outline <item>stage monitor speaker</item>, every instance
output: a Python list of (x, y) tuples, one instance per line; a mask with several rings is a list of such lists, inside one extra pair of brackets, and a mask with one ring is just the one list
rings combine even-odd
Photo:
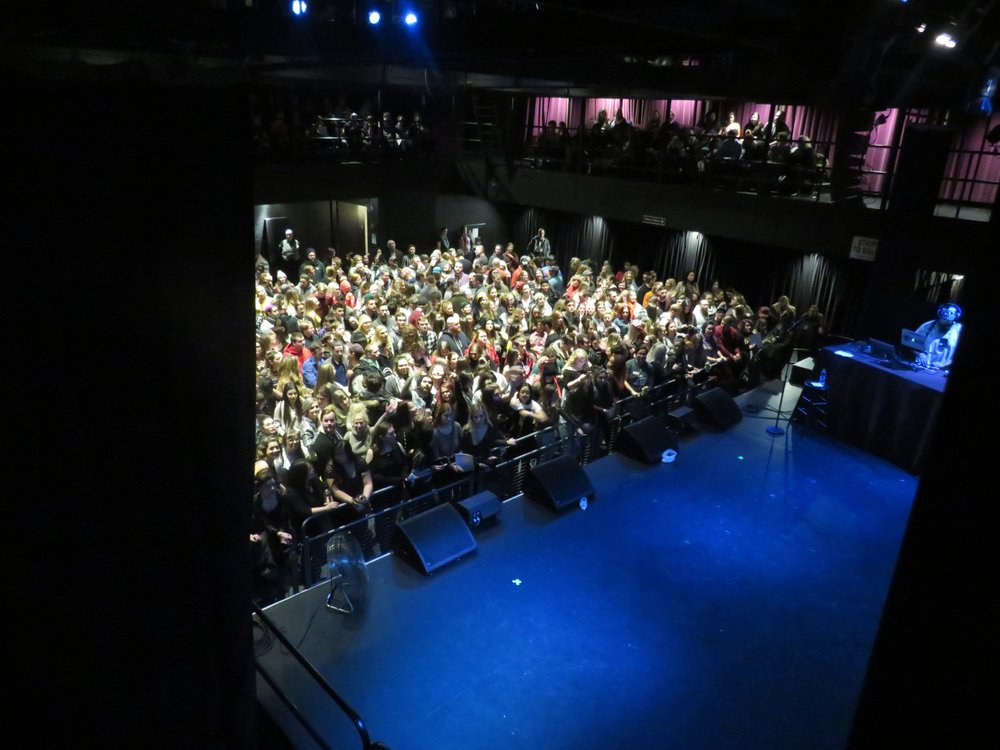
[(590, 479), (581, 467), (567, 454), (552, 460), (537, 464), (529, 470), (525, 483), (525, 493), (534, 500), (547, 505), (554, 510), (560, 510), (578, 503), (584, 498), (589, 502), (593, 500), (596, 494)]
[(724, 429), (731, 427), (742, 419), (742, 413), (739, 407), (728, 393), (720, 388), (713, 388), (697, 395), (694, 400), (696, 409), (700, 415), (714, 425)]
[(678, 435), (686, 433), (692, 429), (693, 409), (687, 406), (682, 405), (675, 408), (668, 412), (665, 418), (665, 425), (667, 429)]
[(497, 495), (489, 491), (484, 491), (458, 502), (456, 508), (470, 528), (476, 528), (484, 522), (494, 518), (501, 512), (501, 502)]
[(656, 464), (662, 461), (663, 454), (667, 449), (678, 450), (678, 438), (654, 417), (647, 417), (624, 428), (617, 438), (615, 445), (617, 451), (638, 461), (648, 464)]
[(808, 357), (800, 360), (792, 366), (789, 382), (794, 385), (802, 385), (811, 378), (815, 369), (815, 362), (812, 357)]
[(428, 574), (476, 549), (478, 545), (461, 515), (450, 503), (445, 503), (400, 522), (398, 528), (402, 535), (400, 542), (400, 552), (424, 573)]

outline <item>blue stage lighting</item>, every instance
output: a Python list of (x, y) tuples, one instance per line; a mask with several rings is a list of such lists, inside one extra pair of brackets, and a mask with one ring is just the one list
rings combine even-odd
[(377, 10), (371, 10), (368, 15), (368, 20), (371, 25), (376, 25), (380, 23), (381, 19), (381, 13)]
[(404, 20), (405, 24), (411, 26), (416, 24), (418, 20), (417, 15), (411, 11), (407, 11), (404, 16)]
[(303, 15), (307, 12), (308, 8), (305, 0), (294, 0), (291, 4), (291, 8), (294, 15), (298, 16)]

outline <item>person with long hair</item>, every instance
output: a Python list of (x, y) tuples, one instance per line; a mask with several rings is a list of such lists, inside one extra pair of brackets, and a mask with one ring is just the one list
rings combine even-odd
[(622, 345), (613, 347), (608, 369), (609, 380), (616, 400), (639, 394), (629, 382), (627, 368), (628, 357)]
[(523, 437), (543, 428), (549, 421), (549, 416), (538, 402), (532, 399), (531, 386), (526, 383), (521, 385), (515, 394), (510, 398), (510, 407), (517, 413), (516, 436)]
[(336, 369), (331, 361), (327, 361), (320, 364), (316, 367), (316, 381), (315, 385), (312, 389), (312, 393), (315, 398), (329, 384), (336, 383)]
[(450, 346), (445, 340), (441, 339), (437, 343), (433, 353), (430, 358), (430, 360), (433, 364), (444, 363), (447, 365), (452, 351)]
[(285, 384), (293, 383), (301, 389), (305, 390), (304, 382), (301, 375), (299, 361), (295, 355), (284, 355), (281, 360), (278, 370), (278, 376), (276, 389), (281, 395), (284, 391)]
[(389, 334), (388, 328), (385, 325), (379, 324), (374, 327), (373, 338), (374, 342), (378, 345), (379, 351), (378, 360), (380, 367), (385, 368), (390, 366), (390, 362), (396, 354), (396, 348)]
[(366, 456), (366, 462), (371, 472), (375, 490), (401, 485), (411, 470), (410, 459), (398, 440), (396, 427), (392, 420), (387, 419), (378, 423), (371, 431), (371, 445)]
[(280, 425), (280, 430), (284, 435), (291, 431), (299, 432), (301, 422), (304, 415), (299, 385), (292, 382), (286, 382), (281, 390), (282, 396), (275, 408), (274, 418)]
[(302, 399), (303, 416), (299, 426), (299, 434), (302, 448), (307, 457), (312, 457), (311, 451), (313, 442), (319, 434), (320, 428), (320, 417), (322, 408), (317, 400), (311, 397)]
[[(494, 370), (498, 368), (500, 363), (499, 355), (488, 331), (481, 327), (475, 334), (475, 338), (466, 352), (470, 360), (477, 363), (484, 357), (488, 358), (489, 362)], [(478, 356), (474, 357), (469, 353), (475, 344)]]
[(330, 390), (330, 395), (331, 399), (329, 405), (335, 413), (338, 426), (345, 434), (349, 427), (350, 411), (352, 405), (350, 394), (343, 388), (331, 385)]
[(284, 501), (285, 494), (272, 467), (265, 460), (258, 460), (254, 467), (254, 492), (252, 502), (249, 539), (254, 599), (261, 604), (269, 604), (282, 598), (288, 591), (292, 581), (294, 528), (289, 505)]
[(500, 450), (516, 444), (516, 439), (507, 436), (491, 422), (487, 409), (482, 400), (477, 398), (472, 402), (468, 423), (461, 429), (460, 448), (462, 452), (472, 455), (476, 461), (477, 466), (494, 465), (500, 461)]
[(290, 464), (285, 472), (285, 500), (289, 507), (294, 535), (298, 541), (302, 541), (302, 524), (310, 516), (335, 507), (336, 503), (329, 494), (326, 487), (310, 462), (303, 458), (297, 458)]
[(426, 455), (436, 484), (445, 484), (461, 476), (464, 472), (455, 459), (455, 454), (460, 450), (462, 426), (456, 421), (453, 407), (447, 402), (440, 402), (433, 413), (430, 436), (427, 442)]

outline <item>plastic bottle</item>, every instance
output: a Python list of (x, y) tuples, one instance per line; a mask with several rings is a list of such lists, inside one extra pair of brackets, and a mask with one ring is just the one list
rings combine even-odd
[(821, 370), (819, 377), (819, 381), (820, 386), (825, 387), (827, 379), (827, 371), (825, 368)]

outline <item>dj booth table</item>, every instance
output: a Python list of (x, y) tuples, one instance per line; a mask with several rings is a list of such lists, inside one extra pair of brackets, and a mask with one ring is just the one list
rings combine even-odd
[(820, 353), (819, 366), (827, 370), (828, 408), (829, 431), (838, 438), (856, 445), (897, 465), (914, 474), (919, 473), (929, 448), (947, 379), (943, 373), (889, 365), (863, 352), (858, 344), (826, 346)]

